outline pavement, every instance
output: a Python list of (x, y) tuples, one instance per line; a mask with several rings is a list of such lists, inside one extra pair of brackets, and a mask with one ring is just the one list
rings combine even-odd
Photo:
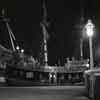
[(86, 97), (85, 92), (85, 87), (83, 86), (36, 86), (36, 87), (34, 86), (32, 87), (0, 87), (0, 100), (90, 100)]

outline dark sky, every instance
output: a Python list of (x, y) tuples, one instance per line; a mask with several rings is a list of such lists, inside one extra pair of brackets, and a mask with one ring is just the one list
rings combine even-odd
[[(100, 6), (99, 0), (45, 0), (46, 2), (47, 9), (48, 13), (48, 18), (51, 23), (51, 25), (49, 31), (50, 39), (49, 37), (48, 43), (49, 63), (52, 64), (53, 64), (57, 62), (58, 58), (60, 59), (63, 64), (63, 59), (68, 56), (70, 57), (75, 56), (75, 57), (79, 57), (79, 47), (80, 35), (78, 26), (80, 22), (81, 10), (82, 6), (84, 9), (84, 14), (85, 20), (86, 22), (88, 18), (91, 18), (96, 25), (97, 29), (96, 36), (97, 34), (97, 37), (95, 36), (96, 43), (99, 44), (99, 39), (100, 35), (98, 34), (100, 29), (100, 9), (99, 4)], [(40, 26), (40, 22), (42, 19), (42, 4), (43, 0), (0, 0), (0, 11), (2, 8), (6, 8), (7, 17), (11, 18), (9, 23), (14, 34), (15, 34), (17, 41), (20, 45), (21, 47), (25, 48), (25, 50), (32, 53), (35, 57), (38, 56), (40, 49), (40, 42), (42, 38), (42, 34)], [(7, 32), (4, 32), (2, 28), (1, 27), (0, 43), (7, 47), (7, 48), (11, 47), (10, 43), (9, 42), (9, 37)], [(88, 47), (88, 45), (85, 45), (85, 47)], [(88, 49), (84, 49), (87, 51), (88, 53)], [(87, 52), (85, 55), (88, 56)]]

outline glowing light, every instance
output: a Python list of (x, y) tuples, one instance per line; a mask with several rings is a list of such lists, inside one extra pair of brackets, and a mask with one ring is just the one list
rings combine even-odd
[(86, 64), (86, 67), (89, 68), (89, 64)]
[(21, 53), (25, 52), (24, 51), (24, 49), (21, 49)]
[(18, 51), (20, 49), (18, 45), (16, 48)]
[(92, 37), (94, 32), (94, 25), (90, 19), (89, 19), (85, 27), (87, 35), (89, 36), (87, 37)]

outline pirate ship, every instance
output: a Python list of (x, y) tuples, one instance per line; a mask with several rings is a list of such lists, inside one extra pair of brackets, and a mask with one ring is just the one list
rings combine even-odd
[[(1, 59), (1, 64), (5, 65), (7, 67), (0, 67), (2, 69), (4, 69), (4, 75), (7, 85), (25, 86), (34, 85), (59, 85), (67, 83), (72, 83), (84, 81), (84, 79), (83, 75), (84, 71), (88, 69), (89, 63), (88, 65), (89, 61), (87, 59), (75, 60), (71, 60), (71, 61), (67, 59), (68, 60), (65, 64), (64, 66), (49, 66), (48, 63), (48, 50), (47, 46), (48, 34), (47, 28), (48, 28), (47, 16), (46, 5), (45, 7), (45, 2), (43, 2), (43, 7), (44, 13), (42, 23), (41, 21), (40, 25), (42, 29), (43, 37), (43, 62), (42, 64), (38, 61), (35, 60), (33, 56), (29, 56), (25, 55), (25, 53), (20, 51), (19, 49), (15, 47), (13, 40), (16, 40), (14, 35), (7, 20), (5, 18), (3, 14), (3, 18), (2, 18), (5, 23), (8, 30), (8, 31), (10, 38), (12, 46), (12, 50), (11, 51), (3, 49), (3, 51), (9, 52), (9, 54), (5, 56), (6, 59), (8, 55), (10, 55), (7, 60), (5, 59), (2, 61)], [(81, 51), (81, 55), (82, 57), (82, 53)], [(5, 54), (4, 52), (3, 54)]]

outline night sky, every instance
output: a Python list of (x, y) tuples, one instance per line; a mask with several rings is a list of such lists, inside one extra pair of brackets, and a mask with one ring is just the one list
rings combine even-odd
[[(96, 26), (96, 34), (94, 38), (93, 39), (94, 42), (93, 47), (94, 49), (98, 47), (99, 47), (100, 35), (99, 36), (100, 28), (100, 9), (99, 4), (100, 6), (99, 0), (45, 0), (48, 14), (48, 20), (50, 21), (49, 34), (48, 46), (49, 64), (51, 64), (52, 65), (58, 62), (58, 60), (59, 58), (62, 64), (64, 63), (64, 58), (69, 57), (76, 56), (74, 57), (79, 58), (80, 56), (80, 49), (79, 45), (81, 34), (79, 30), (81, 14), (82, 9), (80, 8), (84, 8), (84, 13), (85, 23), (90, 17), (93, 21), (93, 22)], [(42, 20), (43, 11), (42, 6), (43, 0), (0, 0), (0, 12), (2, 8), (5, 8), (6, 14), (7, 17), (10, 18), (9, 24), (17, 40), (17, 43), (23, 48), (24, 48), (27, 53), (31, 54), (35, 57), (38, 57), (40, 49), (40, 47), (42, 39), (42, 32), (40, 27), (40, 23)], [(11, 45), (9, 40), (9, 36), (7, 32), (7, 30), (3, 22), (1, 20), (0, 29), (0, 43), (6, 47), (11, 49)], [(89, 55), (88, 52), (88, 41), (86, 38), (84, 41), (84, 56), (86, 59)]]

